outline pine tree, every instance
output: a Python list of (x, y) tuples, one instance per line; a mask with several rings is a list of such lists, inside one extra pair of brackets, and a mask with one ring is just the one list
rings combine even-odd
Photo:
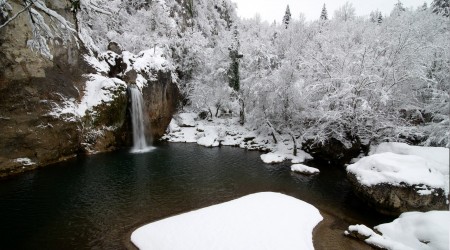
[(425, 1), (424, 3), (420, 8), (420, 10), (424, 11), (428, 9), (428, 5)]
[(285, 26), (286, 30), (287, 29), (291, 19), (291, 14), (290, 9), (288, 4), (287, 6), (284, 17), (283, 18), (283, 22)]
[(378, 19), (377, 18), (377, 23), (380, 24), (383, 22), (383, 18), (381, 12), (379, 12)]
[(406, 11), (406, 8), (404, 8), (403, 3), (399, 0), (398, 1), (394, 6), (394, 9), (392, 10), (391, 15), (398, 16), (400, 16), (402, 12)]
[(377, 23), (380, 15), (381, 15), (381, 13), (378, 9), (376, 10), (371, 12), (370, 15), (370, 21), (374, 23)]
[(324, 4), (321, 12), (320, 19), (321, 20), (328, 20), (328, 15), (325, 4)]
[(449, 17), (450, 15), (450, 0), (433, 0), (431, 7), (433, 13), (440, 14), (446, 17)]

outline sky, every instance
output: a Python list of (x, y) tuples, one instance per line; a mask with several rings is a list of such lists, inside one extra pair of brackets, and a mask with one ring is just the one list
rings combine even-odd
[[(247, 18), (253, 18), (257, 12), (260, 15), (262, 20), (265, 20), (271, 23), (275, 20), (280, 23), (288, 4), (293, 18), (298, 19), (298, 18), (302, 12), (308, 21), (316, 20), (319, 18), (324, 2), (326, 6), (329, 18), (333, 16), (334, 11), (339, 7), (343, 5), (348, 1), (352, 3), (358, 16), (368, 16), (370, 12), (377, 9), (381, 11), (383, 15), (389, 15), (397, 0), (231, 0), (237, 4), (238, 8), (237, 12), (240, 17)], [(425, 1), (429, 6), (432, 0), (402, 0), (404, 7), (416, 7), (421, 6)]]

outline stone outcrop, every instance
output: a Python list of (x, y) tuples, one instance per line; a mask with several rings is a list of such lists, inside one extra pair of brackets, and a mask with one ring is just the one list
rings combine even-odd
[[(80, 139), (78, 131), (80, 126), (79, 121), (66, 122), (48, 115), (54, 105), (63, 101), (61, 97), (78, 99), (80, 95), (79, 91), (84, 84), (85, 80), (83, 76), (89, 69), (82, 59), (82, 51), (74, 44), (69, 44), (65, 47), (54, 44), (49, 46), (54, 56), (52, 61), (31, 50), (26, 46), (26, 42), (31, 33), (29, 25), (29, 18), (25, 13), (0, 30), (0, 177), (24, 171), (74, 156), (78, 153)], [(66, 7), (69, 1), (48, 1), (52, 8), (72, 22), (74, 21), (72, 13)], [(11, 1), (14, 13), (22, 8), (18, 3)], [(33, 163), (24, 164), (16, 159), (27, 158)]]
[(176, 84), (173, 83), (170, 73), (163, 73), (158, 73), (157, 81), (149, 82), (147, 87), (143, 87), (143, 95), (145, 102), (146, 109), (150, 121), (152, 138), (159, 138), (163, 136), (176, 110), (181, 95)]
[(363, 152), (368, 150), (368, 146), (363, 145), (359, 139), (348, 136), (346, 145), (340, 141), (332, 137), (322, 144), (314, 144), (313, 140), (306, 140), (302, 145), (303, 150), (308, 153), (316, 159), (318, 159), (335, 164), (342, 166), (347, 163), (352, 159), (358, 156)]
[(434, 210), (448, 210), (447, 198), (443, 189), (435, 189), (431, 194), (423, 195), (416, 192), (424, 187), (412, 186), (404, 184), (400, 186), (395, 186), (385, 183), (370, 186), (366, 186), (360, 183), (352, 172), (347, 172), (347, 176), (356, 195), (362, 200), (379, 212), (383, 214), (397, 216), (404, 212), (413, 211), (420, 211), (424, 212)]

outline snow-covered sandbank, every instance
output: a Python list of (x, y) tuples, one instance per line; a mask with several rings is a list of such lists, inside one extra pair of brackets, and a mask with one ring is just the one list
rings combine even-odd
[(131, 236), (131, 241), (140, 249), (169, 249), (173, 250), (180, 249), (193, 249), (197, 250), (206, 249), (302, 249), (314, 249), (312, 239), (312, 229), (323, 219), (318, 210), (310, 204), (289, 196), (277, 193), (265, 192), (250, 195), (234, 200), (172, 217), (146, 225), (134, 231)]
[(278, 163), (289, 160), (293, 163), (301, 163), (308, 159), (313, 159), (310, 155), (298, 148), (296, 157), (293, 153), (294, 144), (290, 135), (279, 135), (279, 139), (278, 143), (274, 143), (273, 138), (270, 133), (263, 132), (244, 126), (239, 125), (238, 118), (229, 117), (225, 118), (216, 118), (211, 121), (199, 119), (195, 113), (180, 113), (173, 119), (168, 128), (168, 133), (162, 138), (170, 142), (175, 142), (196, 143), (206, 147), (229, 146), (234, 146), (250, 150), (254, 150), (267, 151), (268, 153), (261, 155), (261, 160), (266, 163)]
[(449, 250), (449, 233), (450, 211), (431, 211), (426, 213), (418, 212), (408, 212), (404, 213), (397, 219), (390, 223), (383, 224), (379, 225), (374, 228), (378, 233), (364, 225), (353, 225), (349, 227), (345, 234), (364, 240), (368, 244), (385, 249), (396, 250)]

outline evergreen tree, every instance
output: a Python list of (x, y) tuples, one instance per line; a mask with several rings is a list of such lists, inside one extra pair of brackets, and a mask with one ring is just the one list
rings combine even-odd
[(380, 24), (383, 22), (383, 18), (381, 12), (379, 12), (378, 19), (377, 18), (377, 23)]
[(449, 17), (450, 15), (450, 0), (433, 0), (431, 7), (433, 12), (433, 13), (440, 14), (446, 17)]
[(321, 12), (320, 19), (321, 20), (328, 20), (328, 15), (325, 4), (324, 4)]
[(381, 14), (381, 13), (378, 9), (376, 10), (371, 12), (370, 15), (370, 21), (374, 23), (377, 23), (379, 18)]
[(424, 11), (428, 9), (428, 6), (426, 2), (424, 2), (424, 3), (420, 8), (420, 10)]
[(229, 55), (231, 63), (229, 68), (228, 71), (229, 86), (234, 90), (237, 92), (240, 88), (239, 64), (239, 59), (243, 57), (239, 53), (239, 49), (240, 45), (239, 38), (239, 33), (237, 29), (237, 27), (236, 26), (233, 32), (233, 41), (229, 49)]
[(394, 9), (392, 10), (391, 15), (398, 16), (400, 16), (402, 12), (406, 11), (406, 9), (403, 5), (403, 3), (399, 0), (398, 1), (394, 6)]
[(287, 6), (284, 17), (283, 18), (283, 22), (285, 26), (286, 30), (290, 22), (291, 18), (291, 14), (290, 9), (288, 4)]

